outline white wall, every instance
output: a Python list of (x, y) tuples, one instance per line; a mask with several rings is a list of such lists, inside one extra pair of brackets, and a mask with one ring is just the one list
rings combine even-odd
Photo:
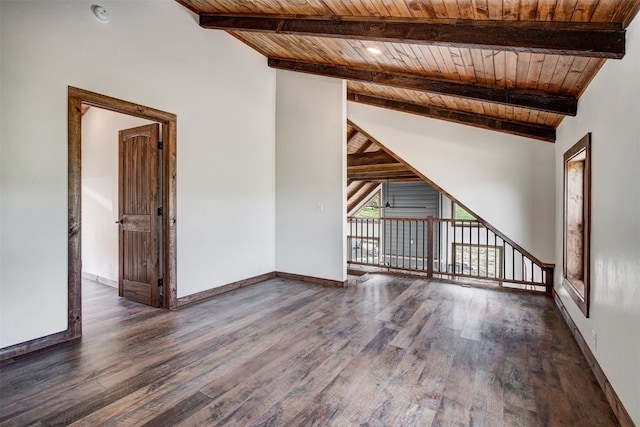
[(115, 222), (118, 218), (118, 207), (119, 203), (118, 192), (118, 131), (151, 123), (150, 121), (97, 108), (91, 106), (82, 118), (82, 272), (100, 278), (105, 283), (118, 282), (118, 226)]
[[(556, 290), (620, 398), (636, 424), (640, 424), (640, 291), (640, 105), (640, 18), (636, 18), (627, 31), (626, 55), (623, 60), (608, 60), (580, 99), (577, 117), (565, 119), (559, 128), (556, 146), (556, 265), (561, 267), (556, 272)], [(558, 285), (561, 279), (562, 253), (562, 237), (563, 153), (588, 132), (592, 132), (592, 155), (591, 296), (590, 318), (586, 319), (562, 286)], [(597, 348), (592, 338), (592, 330), (597, 333)]]
[(436, 184), (542, 261), (554, 262), (554, 145), (539, 141), (394, 111), (386, 110), (375, 107), (348, 102), (348, 118), (410, 164)]
[(90, 13), (91, 0), (27, 1), (0, 1), (1, 111), (1, 213), (0, 348), (67, 329), (67, 85), (71, 85), (177, 114), (177, 191), (177, 275), (178, 297), (275, 270), (275, 72), (267, 67), (265, 58), (224, 32), (200, 29), (193, 14), (172, 0), (100, 1), (113, 17), (108, 25), (97, 22)]
[(277, 71), (277, 90), (276, 209), (276, 271), (341, 281), (346, 279), (346, 84), (341, 80), (284, 71)]

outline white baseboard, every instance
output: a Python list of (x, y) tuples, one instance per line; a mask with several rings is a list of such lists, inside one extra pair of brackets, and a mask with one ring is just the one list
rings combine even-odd
[(86, 272), (82, 272), (82, 277), (86, 279), (94, 281), (111, 287), (118, 288), (118, 284), (117, 280), (114, 280), (102, 277), (101, 276)]

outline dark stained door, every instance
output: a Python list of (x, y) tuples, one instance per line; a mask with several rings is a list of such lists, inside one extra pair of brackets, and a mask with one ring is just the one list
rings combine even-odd
[(159, 180), (159, 124), (153, 124), (119, 131), (119, 221), (120, 225), (119, 240), (119, 295), (133, 301), (153, 306), (158, 306), (159, 253), (158, 236)]

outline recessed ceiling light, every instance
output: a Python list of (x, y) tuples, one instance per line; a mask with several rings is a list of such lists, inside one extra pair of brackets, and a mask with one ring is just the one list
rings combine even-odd
[(367, 51), (368, 51), (373, 54), (378, 55), (382, 54), (382, 51), (380, 49), (373, 47), (367, 47)]
[(92, 4), (91, 9), (95, 17), (98, 21), (102, 23), (106, 23), (110, 21), (110, 16), (109, 14), (104, 7), (97, 5), (93, 5)]

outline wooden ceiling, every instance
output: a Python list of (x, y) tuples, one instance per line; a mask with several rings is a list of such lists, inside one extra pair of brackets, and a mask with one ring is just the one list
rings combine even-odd
[[(176, 0), (199, 15), (201, 27), (226, 31), (269, 58), (270, 67), (347, 79), (348, 100), (551, 142), (555, 141), (555, 130), (565, 115), (576, 115), (578, 99), (606, 59), (619, 60), (625, 54), (625, 30), (640, 7), (640, 0), (253, 0)], [(371, 53), (368, 48), (378, 49), (380, 53)]]

